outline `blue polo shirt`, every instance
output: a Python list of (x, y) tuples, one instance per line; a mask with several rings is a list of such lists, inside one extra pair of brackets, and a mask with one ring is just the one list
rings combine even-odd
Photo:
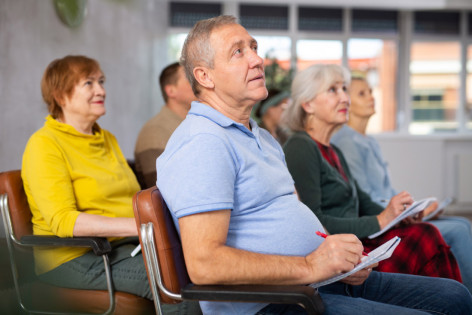
[[(230, 119), (211, 107), (194, 101), (186, 118), (175, 131), (169, 140), (164, 152), (156, 161), (157, 184), (172, 214), (177, 228), (179, 218), (189, 215), (216, 210), (231, 209), (231, 216), (227, 240), (227, 246), (260, 253), (284, 255), (305, 256), (316, 249), (323, 240), (314, 233), (318, 230), (323, 231), (322, 225), (310, 209), (300, 202), (295, 194), (294, 182), (286, 167), (283, 151), (275, 139), (265, 130), (258, 127), (255, 121), (250, 121), (252, 131), (248, 130), (245, 126)], [(204, 314), (252, 314), (263, 308), (266, 304), (200, 302)]]

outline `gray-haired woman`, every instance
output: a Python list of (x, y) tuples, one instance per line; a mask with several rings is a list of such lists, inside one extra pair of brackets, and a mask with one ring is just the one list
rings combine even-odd
[(328, 231), (333, 234), (342, 233), (352, 233), (362, 240), (367, 252), (395, 236), (400, 236), (402, 240), (390, 259), (380, 262), (377, 271), (404, 273), (449, 278), (461, 281), (461, 277), (456, 260), (438, 230), (430, 224), (420, 222), (421, 217), (404, 220), (401, 225), (393, 228), (373, 239), (367, 239), (368, 236), (381, 230), (414, 201), (409, 193), (404, 191), (393, 197), (385, 209), (373, 201), (356, 183), (340, 150), (330, 143), (331, 137), (336, 130), (347, 122), (350, 103), (347, 87), (350, 81), (350, 76), (348, 70), (337, 65), (325, 65), (321, 64), (307, 68), (296, 75), (292, 84), (292, 102), (285, 112), (284, 119), (287, 125), (295, 132), (288, 140), (284, 147), (287, 165), (292, 175), (300, 198), (317, 216)]

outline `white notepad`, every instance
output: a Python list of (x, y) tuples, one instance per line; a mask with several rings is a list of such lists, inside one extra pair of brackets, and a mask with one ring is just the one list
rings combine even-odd
[(427, 198), (417, 201), (413, 202), (413, 204), (409, 207), (403, 211), (393, 220), (388, 224), (381, 230), (375, 233), (368, 236), (369, 239), (372, 239), (382, 234), (406, 218), (414, 215), (422, 211), (426, 208), (433, 202), (437, 201), (437, 199), (433, 197), (429, 197), (431, 198)]
[(391, 239), (375, 249), (368, 253), (368, 256), (363, 256), (360, 263), (354, 268), (351, 271), (344, 273), (338, 275), (321, 282), (315, 283), (310, 285), (311, 287), (316, 288), (338, 281), (363, 269), (376, 263), (386, 259), (390, 257), (397, 246), (401, 240), (399, 237), (396, 236)]
[(452, 202), (453, 199), (451, 197), (447, 197), (439, 204), (436, 210), (432, 212), (428, 215), (424, 217), (423, 216), (423, 221), (427, 221), (434, 217), (435, 216)]

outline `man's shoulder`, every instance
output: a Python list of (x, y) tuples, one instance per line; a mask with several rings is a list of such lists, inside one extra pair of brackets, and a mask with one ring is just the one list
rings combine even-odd
[(147, 142), (157, 143), (166, 142), (181, 122), (181, 120), (176, 118), (169, 114), (170, 110), (165, 107), (163, 107), (159, 113), (155, 115), (144, 124), (140, 131), (138, 135), (137, 142), (137, 146), (146, 145)]

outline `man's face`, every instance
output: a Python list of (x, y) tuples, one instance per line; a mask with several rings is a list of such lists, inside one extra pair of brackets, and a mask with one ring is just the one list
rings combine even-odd
[(263, 66), (263, 59), (257, 55), (257, 43), (240, 24), (232, 24), (220, 27), (213, 31), (210, 38), (210, 42), (215, 53), (214, 58), (214, 67), (210, 71), (214, 84), (214, 91), (223, 102), (232, 107), (248, 105), (252, 106), (259, 101), (266, 98), (268, 93), (265, 84), (265, 78)]
[(177, 89), (178, 93), (176, 93), (176, 98), (179, 103), (185, 108), (189, 111), (191, 104), (191, 102), (196, 100), (197, 99), (194, 94), (192, 90), (191, 86), (188, 80), (185, 75), (184, 69), (183, 67), (179, 67), (178, 72), (178, 77), (177, 81), (175, 85)]

